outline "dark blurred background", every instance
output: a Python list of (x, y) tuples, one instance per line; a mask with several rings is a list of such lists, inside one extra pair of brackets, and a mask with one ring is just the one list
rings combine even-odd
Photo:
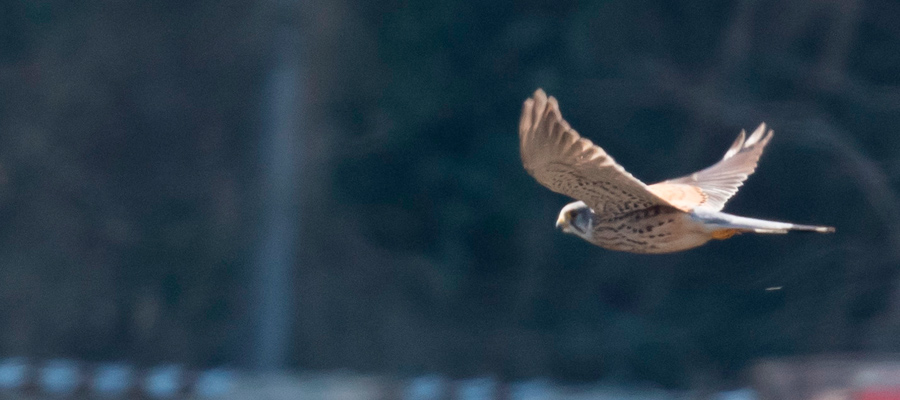
[[(763, 357), (849, 352), (900, 352), (900, 202), (900, 3), (886, 0), (785, 0), (436, 1), (288, 0), (115, 1), (3, 0), (0, 11), (0, 356), (179, 363), (199, 367), (222, 365), (262, 369), (328, 370), (337, 368), (400, 376), (430, 372), (462, 377), (487, 374), (506, 380), (543, 377), (570, 382), (605, 380), (683, 388), (739, 382), (746, 367)], [(777, 132), (757, 171), (725, 210), (755, 217), (837, 226), (835, 235), (742, 236), (683, 253), (648, 256), (609, 252), (553, 230), (556, 214), (568, 200), (540, 186), (520, 167), (516, 128), (522, 101), (540, 86), (558, 98), (567, 120), (643, 181), (653, 182), (699, 170), (719, 159), (740, 130), (766, 122)]]

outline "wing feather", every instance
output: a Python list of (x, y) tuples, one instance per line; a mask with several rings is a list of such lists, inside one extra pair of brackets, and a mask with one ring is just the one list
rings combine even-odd
[(541, 184), (554, 191), (584, 202), (596, 212), (607, 214), (619, 214), (658, 205), (673, 206), (648, 189), (647, 185), (632, 176), (600, 147), (593, 144), (590, 140), (583, 138), (562, 118), (557, 101), (554, 97), (547, 97), (543, 90), (539, 89), (523, 105), (519, 128), (520, 144), (520, 153), (524, 168)]
[(698, 206), (705, 206), (718, 211), (722, 209), (727, 201), (735, 194), (743, 183), (755, 170), (765, 147), (773, 137), (773, 131), (765, 129), (767, 124), (763, 123), (748, 137), (743, 129), (735, 141), (725, 154), (722, 160), (707, 168), (689, 175), (651, 185), (650, 190), (666, 198), (663, 193), (678, 188), (683, 191), (687, 187), (696, 188), (704, 194), (702, 201), (696, 202), (687, 198), (678, 205), (682, 207), (688, 207), (692, 209)]

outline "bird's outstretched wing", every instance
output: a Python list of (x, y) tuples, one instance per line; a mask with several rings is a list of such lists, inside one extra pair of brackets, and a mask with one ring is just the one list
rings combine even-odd
[(519, 126), (520, 154), (524, 167), (539, 183), (556, 192), (583, 201), (597, 213), (614, 215), (658, 205), (673, 206), (648, 189), (647, 185), (635, 178), (609, 156), (603, 149), (582, 137), (562, 118), (557, 101), (554, 97), (547, 97), (543, 90), (538, 89), (533, 96), (524, 102)]
[(746, 179), (755, 171), (759, 159), (766, 145), (771, 139), (774, 131), (766, 129), (766, 125), (763, 123), (748, 137), (743, 129), (737, 139), (728, 150), (722, 160), (707, 168), (686, 176), (650, 185), (649, 190), (684, 210), (689, 210), (699, 206), (707, 207), (717, 211), (721, 210), (729, 199), (735, 194)]

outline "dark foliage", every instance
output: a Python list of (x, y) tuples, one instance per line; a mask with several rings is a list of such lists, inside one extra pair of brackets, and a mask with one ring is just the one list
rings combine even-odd
[[(300, 30), (303, 78), (301, 178), (293, 367), (346, 368), (399, 374), (438, 371), (460, 376), (488, 373), (508, 380), (543, 375), (565, 380), (620, 379), (683, 387), (739, 377), (741, 369), (759, 357), (846, 351), (900, 351), (900, 204), (897, 194), (900, 171), (900, 38), (899, 7), (890, 1), (499, 1), (490, 3), (329, 0), (291, 4), (234, 1), (4, 2), (0, 7), (0, 295), (0, 354), (182, 362), (201, 365), (246, 361), (253, 261), (259, 215), (259, 137), (265, 126), (264, 78), (279, 54), (272, 44), (276, 26)], [(719, 159), (738, 131), (767, 121), (777, 132), (758, 169), (727, 209), (738, 214), (837, 226), (837, 235), (744, 236), (677, 255), (642, 256), (609, 252), (553, 231), (553, 220), (567, 200), (539, 186), (521, 169), (515, 128), (522, 101), (538, 86), (558, 97), (568, 120), (638, 177), (651, 182), (698, 170)]]

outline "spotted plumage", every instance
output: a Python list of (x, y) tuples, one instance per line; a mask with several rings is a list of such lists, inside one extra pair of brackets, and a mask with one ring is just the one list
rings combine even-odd
[(578, 134), (561, 116), (557, 100), (539, 89), (524, 103), (519, 127), (520, 153), (525, 170), (547, 188), (579, 200), (562, 207), (556, 226), (603, 248), (638, 253), (668, 253), (697, 247), (713, 239), (726, 239), (743, 232), (768, 233), (785, 233), (791, 230), (819, 232), (834, 232), (832, 227), (802, 225), (741, 217), (721, 212), (722, 208), (755, 169), (764, 148), (774, 134), (763, 123), (748, 137), (743, 130), (721, 161), (705, 169), (686, 176), (650, 185), (645, 184), (631, 175), (601, 148)]

